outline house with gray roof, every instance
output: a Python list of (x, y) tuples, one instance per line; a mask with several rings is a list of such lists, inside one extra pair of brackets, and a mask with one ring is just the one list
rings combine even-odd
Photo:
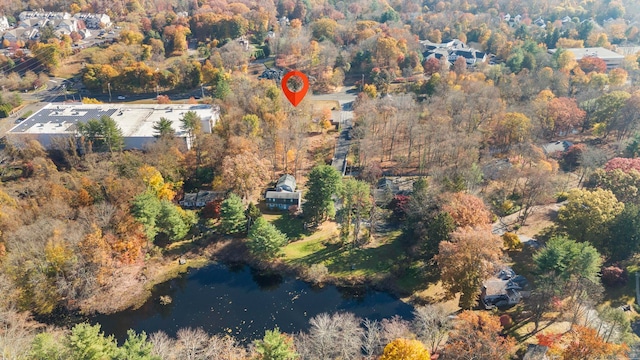
[(268, 190), (265, 194), (265, 200), (267, 208), (272, 209), (287, 210), (292, 206), (296, 206), (300, 209), (302, 196), (302, 191), (296, 191), (296, 181), (294, 176), (289, 174), (285, 174), (278, 179), (274, 190)]

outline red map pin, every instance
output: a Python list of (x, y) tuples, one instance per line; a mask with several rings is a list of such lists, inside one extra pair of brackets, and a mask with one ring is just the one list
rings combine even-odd
[[(307, 77), (300, 71), (295, 70), (287, 73), (283, 78), (281, 82), (281, 86), (284, 93), (287, 98), (292, 104), (295, 108), (299, 104), (306, 95), (309, 87), (309, 82)], [(298, 77), (302, 82), (302, 88), (296, 92), (290, 91), (287, 85), (288, 80), (293, 77)]]

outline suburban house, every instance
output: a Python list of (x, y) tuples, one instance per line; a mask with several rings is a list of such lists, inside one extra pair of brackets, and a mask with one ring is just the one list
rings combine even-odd
[(522, 289), (527, 286), (527, 281), (523, 276), (517, 275), (511, 268), (507, 267), (502, 269), (493, 277), (487, 280), (483, 284), (482, 291), (480, 297), (482, 305), (487, 310), (498, 307), (499, 308), (512, 306), (518, 304), (526, 293)]
[(573, 144), (570, 142), (566, 140), (561, 140), (563, 141), (558, 141), (552, 142), (542, 145), (542, 148), (545, 154), (548, 155), (558, 152), (563, 152), (569, 149)]
[(208, 203), (215, 200), (220, 199), (224, 199), (226, 193), (222, 192), (217, 192), (211, 191), (201, 190), (196, 193), (185, 193), (183, 199), (179, 203), (182, 207), (187, 208), (200, 208), (204, 207)]
[(549, 347), (536, 344), (530, 344), (527, 346), (527, 350), (522, 360), (548, 360), (550, 359), (547, 354)]
[(265, 199), (267, 208), (272, 209), (287, 210), (292, 206), (296, 206), (300, 209), (302, 196), (302, 191), (296, 191), (296, 183), (295, 178), (291, 175), (285, 173), (277, 182), (274, 190), (265, 191)]
[(464, 43), (457, 39), (441, 43), (435, 43), (425, 40), (419, 41), (423, 49), (423, 58), (428, 59), (434, 57), (438, 59), (446, 58), (450, 63), (454, 63), (459, 57), (464, 57), (468, 67), (480, 62), (485, 62), (488, 58), (488, 53), (481, 52), (469, 47)]
[(8, 29), (9, 29), (10, 25), (6, 16), (0, 16), (0, 31), (4, 31)]
[(453, 63), (460, 57), (463, 57), (465, 60), (467, 65), (474, 65), (479, 62), (485, 62), (487, 59), (487, 54), (483, 52), (477, 51), (473, 49), (467, 49), (463, 50), (456, 50), (451, 52), (448, 57), (448, 60)]
[(92, 34), (85, 29), (99, 29), (106, 28), (111, 26), (111, 21), (109, 16), (105, 14), (79, 13), (72, 16), (68, 13), (64, 12), (51, 12), (23, 11), (19, 16), (19, 21), (17, 27), (8, 31), (9, 27), (6, 17), (0, 17), (0, 32), (7, 30), (2, 37), (9, 42), (36, 40), (40, 37), (40, 32), (43, 27), (48, 26), (52, 26), (55, 31), (56, 36), (69, 35), (73, 32), (78, 32), (84, 39)]
[(87, 28), (92, 29), (100, 29), (107, 28), (111, 26), (111, 21), (109, 16), (105, 14), (82, 13), (78, 13), (73, 16), (76, 19), (84, 21)]

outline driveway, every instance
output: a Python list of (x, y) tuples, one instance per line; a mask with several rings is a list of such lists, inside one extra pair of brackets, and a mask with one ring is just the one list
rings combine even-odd
[(332, 112), (333, 119), (339, 122), (339, 129), (341, 130), (337, 138), (332, 165), (336, 169), (344, 176), (346, 172), (346, 159), (350, 149), (351, 141), (349, 133), (353, 124), (353, 113), (352, 109), (356, 94), (353, 87), (343, 87), (339, 92), (328, 94), (311, 94), (312, 100), (338, 101), (340, 105), (340, 110)]

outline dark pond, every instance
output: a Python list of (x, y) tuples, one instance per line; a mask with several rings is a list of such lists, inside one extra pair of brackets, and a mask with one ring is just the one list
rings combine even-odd
[[(121, 341), (129, 328), (150, 333), (162, 330), (172, 336), (182, 327), (201, 327), (212, 334), (228, 333), (242, 341), (250, 341), (262, 337), (265, 330), (278, 326), (283, 332), (292, 333), (307, 329), (309, 318), (324, 312), (350, 312), (359, 317), (379, 320), (397, 315), (410, 319), (413, 307), (385, 293), (372, 291), (355, 291), (328, 286), (318, 289), (296, 279), (273, 276), (265, 276), (246, 266), (229, 267), (221, 264), (214, 264), (202, 269), (194, 270), (180, 277), (157, 286), (151, 299), (137, 310), (129, 310), (110, 315), (101, 315), (93, 318), (92, 322), (100, 323), (105, 334), (114, 334)], [(158, 298), (162, 295), (171, 295), (172, 303), (168, 305), (160, 305)]]

